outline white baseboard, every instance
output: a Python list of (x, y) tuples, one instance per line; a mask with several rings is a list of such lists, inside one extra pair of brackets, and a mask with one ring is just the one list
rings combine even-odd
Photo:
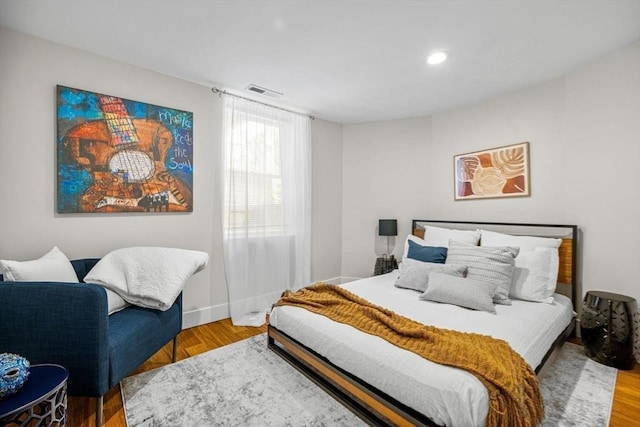
[(228, 303), (208, 307), (186, 312), (183, 312), (183, 324), (182, 328), (185, 329), (209, 323), (224, 319), (230, 317)]

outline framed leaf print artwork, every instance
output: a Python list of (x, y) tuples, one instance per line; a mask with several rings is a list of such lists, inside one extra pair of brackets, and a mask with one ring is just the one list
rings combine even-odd
[(129, 212), (149, 213), (193, 211), (193, 114), (190, 112), (57, 85), (57, 212), (62, 213), (106, 213)]
[(529, 159), (529, 142), (524, 142), (518, 144), (488, 149), (480, 151), (456, 155), (454, 159), (455, 200), (464, 200), (473, 199), (530, 196)]

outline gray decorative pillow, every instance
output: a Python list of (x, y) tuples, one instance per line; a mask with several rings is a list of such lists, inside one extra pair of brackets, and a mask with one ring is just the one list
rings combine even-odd
[(519, 252), (519, 247), (485, 247), (466, 245), (451, 241), (449, 246), (447, 258), (445, 262), (446, 265), (463, 265), (467, 267), (467, 278), (480, 281), (488, 282), (496, 285), (496, 289), (493, 298), (494, 302), (498, 304), (510, 305), (509, 293), (511, 288), (515, 265), (515, 258)]
[(439, 272), (450, 275), (460, 277), (464, 277), (466, 270), (466, 266), (446, 266), (442, 264), (423, 262), (408, 258), (405, 258), (401, 264), (400, 269), (400, 274), (395, 283), (395, 287), (415, 290), (423, 293), (427, 288), (429, 280), (429, 275), (433, 272)]
[(462, 307), (496, 313), (492, 297), (496, 288), (495, 284), (485, 281), (478, 281), (473, 279), (457, 277), (434, 272), (430, 276), (429, 285), (427, 289), (423, 294), (419, 296), (419, 299), (457, 305)]

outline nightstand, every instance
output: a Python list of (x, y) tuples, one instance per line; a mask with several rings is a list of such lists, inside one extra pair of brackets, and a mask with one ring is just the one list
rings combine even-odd
[(378, 257), (375, 264), (374, 271), (374, 275), (379, 275), (388, 273), (393, 271), (393, 270), (398, 268), (398, 264), (394, 255), (389, 256)]
[(599, 291), (588, 291), (584, 298), (580, 323), (580, 328), (583, 346), (588, 357), (596, 361), (619, 369), (628, 370), (633, 369), (634, 364), (633, 345), (633, 324), (632, 317), (637, 307), (635, 299), (625, 295)]

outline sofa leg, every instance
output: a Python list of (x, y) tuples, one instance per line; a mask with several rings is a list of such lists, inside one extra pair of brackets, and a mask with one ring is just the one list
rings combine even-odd
[(95, 423), (96, 427), (101, 427), (102, 425), (103, 405), (103, 396), (97, 398), (96, 410), (96, 414)]
[(172, 360), (172, 363), (176, 362), (177, 356), (177, 342), (178, 336), (176, 335), (173, 340)]

